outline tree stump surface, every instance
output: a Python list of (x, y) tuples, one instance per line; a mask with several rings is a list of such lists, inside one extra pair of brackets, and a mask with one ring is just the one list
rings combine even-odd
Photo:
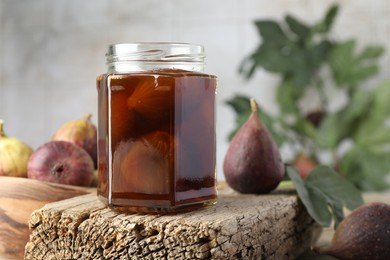
[(33, 212), (29, 220), (30, 239), (25, 248), (25, 259), (279, 259), (294, 259), (313, 245), (321, 232), (320, 226), (313, 221), (299, 201), (295, 192), (291, 190), (278, 190), (266, 195), (242, 195), (225, 188), (219, 195), (218, 204), (189, 212), (177, 214), (132, 214), (116, 211), (106, 207), (93, 193), (47, 204), (42, 208)]

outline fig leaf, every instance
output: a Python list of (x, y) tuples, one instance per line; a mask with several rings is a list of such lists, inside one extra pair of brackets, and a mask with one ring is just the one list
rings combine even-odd
[(291, 166), (287, 166), (286, 169), (287, 174), (293, 182), (300, 199), (305, 206), (308, 212), (315, 221), (324, 227), (330, 226), (333, 220), (335, 227), (341, 222), (344, 217), (342, 209), (345, 208), (352, 210), (363, 204), (363, 199), (359, 190), (351, 183), (338, 174), (331, 168), (327, 166), (319, 165), (311, 171), (311, 173), (303, 181), (295, 168)]

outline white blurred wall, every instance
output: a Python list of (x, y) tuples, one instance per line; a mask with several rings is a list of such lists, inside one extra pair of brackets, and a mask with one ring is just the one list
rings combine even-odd
[(302, 20), (308, 22), (316, 21), (322, 17), (329, 5), (335, 2), (342, 6), (332, 34), (339, 39), (356, 38), (361, 45), (372, 44), (381, 44), (389, 50), (381, 60), (382, 69), (379, 75), (368, 84), (375, 84), (388, 78), (390, 70), (390, 2), (386, 0), (335, 0), (198, 0), (194, 1), (166, 0), (19, 0), (0, 0), (0, 117), (6, 122), (5, 129), (8, 134), (22, 139), (34, 148), (48, 141), (57, 128), (67, 121), (82, 117), (85, 113), (92, 113), (94, 122), (97, 122), (96, 109), (97, 105), (95, 79), (97, 75), (105, 72), (105, 53), (108, 44), (113, 43), (139, 41), (173, 41), (199, 43), (205, 46), (207, 55), (206, 71), (219, 77), (219, 87), (217, 99), (217, 161), (218, 177), (223, 180), (222, 165), (223, 158), (228, 146), (227, 136), (234, 126), (234, 116), (231, 109), (224, 102), (238, 93), (245, 93), (256, 98), (263, 108), (272, 113), (278, 113), (273, 94), (273, 90), (278, 78), (264, 71), (258, 71), (253, 79), (248, 82), (242, 79), (237, 71), (241, 60), (253, 51), (260, 39), (253, 24), (253, 20), (269, 18), (281, 20), (287, 13), (295, 15)]

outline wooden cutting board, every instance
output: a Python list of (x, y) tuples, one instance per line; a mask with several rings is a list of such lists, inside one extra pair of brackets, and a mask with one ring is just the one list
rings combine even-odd
[(321, 229), (308, 215), (305, 209), (298, 201), (297, 196), (293, 190), (279, 190), (267, 195), (245, 195), (239, 194), (224, 186), (220, 191), (218, 204), (187, 213), (159, 215), (143, 214), (132, 214), (116, 211), (108, 208), (93, 194), (86, 195), (48, 204), (33, 213), (28, 221), (31, 231), (30, 239), (26, 246), (25, 259), (125, 259), (130, 258), (141, 259), (294, 259), (311, 246), (320, 235)]

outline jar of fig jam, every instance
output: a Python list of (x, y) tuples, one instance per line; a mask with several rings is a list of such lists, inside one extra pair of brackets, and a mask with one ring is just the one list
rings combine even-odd
[(192, 209), (215, 203), (217, 199), (215, 166), (216, 160), (215, 115), (214, 107), (217, 84), (217, 77), (203, 72), (204, 62), (204, 48), (199, 45), (179, 43), (129, 43), (109, 45), (107, 56), (108, 72), (97, 77), (98, 105), (98, 169), (99, 173), (98, 194), (110, 207), (139, 212), (167, 212)]

